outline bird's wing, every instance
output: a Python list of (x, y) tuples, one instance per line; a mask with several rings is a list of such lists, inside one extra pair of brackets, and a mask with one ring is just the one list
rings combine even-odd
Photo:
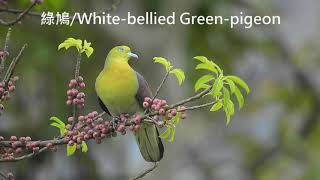
[[(164, 148), (161, 140), (159, 137), (159, 133), (155, 125), (152, 125), (142, 124), (141, 128), (137, 131), (135, 133), (136, 139), (138, 143), (140, 151), (145, 160), (151, 162), (156, 162), (161, 160), (163, 156), (164, 150)], [(152, 98), (152, 93), (150, 88), (147, 82), (142, 75), (140, 75), (137, 71), (136, 73), (139, 87), (136, 95), (136, 99), (139, 104), (139, 106), (143, 109), (142, 105), (145, 97), (149, 97)]]
[(99, 104), (102, 109), (103, 110), (109, 115), (111, 116), (111, 114), (108, 109), (104, 104), (98, 95), (98, 98)]
[(138, 90), (136, 96), (136, 100), (137, 100), (141, 108), (143, 107), (142, 105), (144, 101), (145, 96), (146, 97), (148, 97), (152, 98), (152, 93), (150, 88), (147, 82), (142, 75), (141, 75), (137, 72), (136, 72), (138, 83), (138, 87), (139, 85)]

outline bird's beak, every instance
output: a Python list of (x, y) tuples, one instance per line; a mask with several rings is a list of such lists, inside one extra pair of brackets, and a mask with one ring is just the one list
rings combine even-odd
[(138, 59), (138, 55), (135, 54), (131, 52), (126, 53), (128, 54), (128, 56), (133, 58)]

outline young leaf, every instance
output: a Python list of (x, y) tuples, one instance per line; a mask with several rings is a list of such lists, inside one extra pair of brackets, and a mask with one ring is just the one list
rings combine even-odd
[(167, 139), (169, 136), (171, 131), (171, 127), (167, 127), (167, 128), (159, 137), (163, 139)]
[(85, 39), (84, 41), (83, 50), (81, 51), (84, 51), (88, 58), (91, 56), (94, 50), (91, 46), (91, 43), (88, 43)]
[(153, 58), (154, 62), (161, 64), (165, 67), (167, 72), (169, 72), (170, 71), (172, 67), (170, 62), (166, 59), (162, 57), (155, 57)]
[(82, 146), (81, 144), (82, 152), (86, 153), (88, 151), (88, 147), (86, 143), (84, 142), (86, 141), (82, 141)]
[(171, 132), (171, 136), (170, 137), (169, 142), (173, 142), (174, 140), (176, 129), (174, 127)]
[(246, 81), (244, 81), (240, 78), (236, 76), (226, 76), (227, 79), (229, 79), (238, 84), (243, 88), (245, 89), (248, 94), (250, 91), (249, 87), (248, 86), (245, 82)]
[(237, 88), (239, 87), (235, 87), (235, 92), (234, 93), (237, 99), (239, 106), (239, 110), (243, 107), (244, 101), (243, 94), (242, 96), (241, 91)]
[(223, 87), (223, 80), (221, 78), (217, 78), (219, 79), (216, 79), (212, 87), (212, 90), (208, 93), (212, 95), (212, 97), (214, 97), (218, 96), (218, 95)]
[(172, 121), (174, 125), (176, 125), (180, 122), (181, 114), (179, 111), (176, 115), (176, 116), (173, 117)]
[(54, 122), (50, 124), (51, 126), (56, 127), (59, 129), (60, 133), (61, 137), (62, 136), (68, 131), (64, 128), (66, 127), (62, 125), (55, 122)]
[(177, 68), (172, 70), (171, 69), (170, 73), (175, 75), (179, 83), (180, 86), (184, 81), (185, 79), (185, 75), (184, 72), (180, 69)]
[(207, 62), (209, 60), (204, 56), (197, 56), (193, 58), (197, 60), (198, 60), (203, 63)]
[(234, 82), (232, 80), (228, 79), (226, 79), (227, 82), (230, 88), (231, 93), (234, 93), (235, 91), (236, 86)]
[(219, 101), (213, 105), (210, 110), (211, 111), (213, 112), (216, 111), (220, 110), (223, 105), (222, 101)]
[(58, 46), (58, 50), (61, 50), (59, 49), (63, 48), (67, 49), (71, 47), (76, 47), (79, 52), (81, 51), (82, 47), (82, 40), (79, 39), (69, 38), (63, 42)]
[(229, 104), (228, 104), (230, 101), (230, 94), (228, 89), (227, 88), (223, 88), (224, 97), (223, 101), (224, 99), (224, 104), (223, 105), (225, 110), (227, 111), (227, 108)]
[(76, 150), (76, 144), (72, 145), (74, 146), (67, 145), (67, 156), (70, 156), (74, 154)]
[(54, 116), (50, 117), (49, 121), (50, 120), (54, 121), (63, 126), (65, 126), (65, 123), (58, 118)]
[(201, 77), (200, 77), (195, 84), (194, 89), (195, 87), (195, 92), (197, 92), (199, 90), (204, 88), (205, 89), (209, 88), (211, 86), (206, 84), (204, 84), (214, 79), (215, 78), (211, 75), (205, 75)]
[(200, 69), (212, 71), (213, 72), (217, 75), (218, 75), (218, 72), (214, 66), (212, 66), (208, 63), (201, 63), (203, 64), (198, 64), (195, 69), (198, 70), (202, 70)]

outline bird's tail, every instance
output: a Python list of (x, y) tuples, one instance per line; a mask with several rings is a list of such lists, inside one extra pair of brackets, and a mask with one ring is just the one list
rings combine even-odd
[(163, 156), (164, 150), (164, 148), (161, 139), (159, 138), (159, 134), (157, 128), (153, 125), (145, 124), (141, 124), (141, 125), (140, 129), (135, 132), (135, 136), (141, 153), (144, 159), (149, 162), (157, 162), (161, 160)]

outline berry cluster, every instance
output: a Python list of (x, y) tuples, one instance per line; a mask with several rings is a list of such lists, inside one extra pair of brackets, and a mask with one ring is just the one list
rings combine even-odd
[[(68, 117), (68, 123), (65, 127), (68, 131), (64, 138), (65, 143), (72, 146), (75, 144), (77, 145), (77, 148), (81, 148), (81, 145), (84, 140), (86, 141), (91, 139), (95, 140), (97, 144), (100, 144), (102, 139), (110, 137), (116, 137), (118, 132), (119, 133), (125, 136), (126, 132), (126, 123), (131, 117), (127, 114), (122, 114), (118, 117), (114, 118), (112, 121), (108, 120), (104, 120), (95, 110), (87, 115), (78, 117), (78, 121), (72, 130), (72, 125), (74, 122), (74, 117)], [(133, 115), (132, 119), (134, 121), (129, 127), (130, 130), (137, 130), (140, 128), (140, 124), (142, 119), (140, 115)]]
[[(54, 151), (58, 150), (56, 149), (58, 148), (51, 143), (43, 143), (40, 141), (32, 141), (31, 137), (27, 136), (28, 137), (22, 137), (18, 138), (17, 136), (11, 136), (9, 140), (11, 141), (10, 146), (3, 149), (3, 151), (1, 154), (1, 158), (5, 160), (12, 160), (16, 157), (14, 156), (20, 155), (24, 152), (28, 152), (33, 151), (31, 152), (35, 153), (39, 152), (40, 148), (45, 146), (50, 149)], [(5, 140), (4, 137), (0, 136), (0, 141), (4, 141)]]
[(67, 91), (68, 100), (66, 102), (67, 105), (77, 105), (80, 109), (84, 107), (85, 97), (85, 93), (79, 91), (78, 89), (86, 87), (85, 86), (85, 84), (83, 80), (83, 77), (80, 76), (76, 79), (74, 79), (70, 80), (69, 85), (70, 90), (69, 88)]
[[(0, 92), (1, 102), (2, 102), (10, 100), (11, 96), (10, 93), (14, 92), (16, 88), (15, 89), (15, 84), (19, 79), (19, 77), (17, 76), (13, 76), (15, 77), (10, 78), (8, 82), (7, 81), (7, 85), (6, 82), (0, 82)], [(1, 103), (0, 105), (0, 109), (3, 110), (4, 108), (4, 107)]]
[[(152, 102), (152, 99), (149, 97), (144, 98), (143, 107), (147, 109), (147, 108), (154, 112), (156, 112), (158, 115), (153, 116), (153, 120), (158, 121), (160, 120), (160, 117), (164, 117), (165, 120), (170, 120), (177, 115), (178, 111), (176, 108), (169, 109), (169, 107), (167, 104), (166, 100), (163, 100), (155, 98)], [(186, 118), (186, 112), (184, 111), (180, 111), (181, 113), (181, 118), (184, 119)], [(184, 107), (179, 107), (180, 109)]]

